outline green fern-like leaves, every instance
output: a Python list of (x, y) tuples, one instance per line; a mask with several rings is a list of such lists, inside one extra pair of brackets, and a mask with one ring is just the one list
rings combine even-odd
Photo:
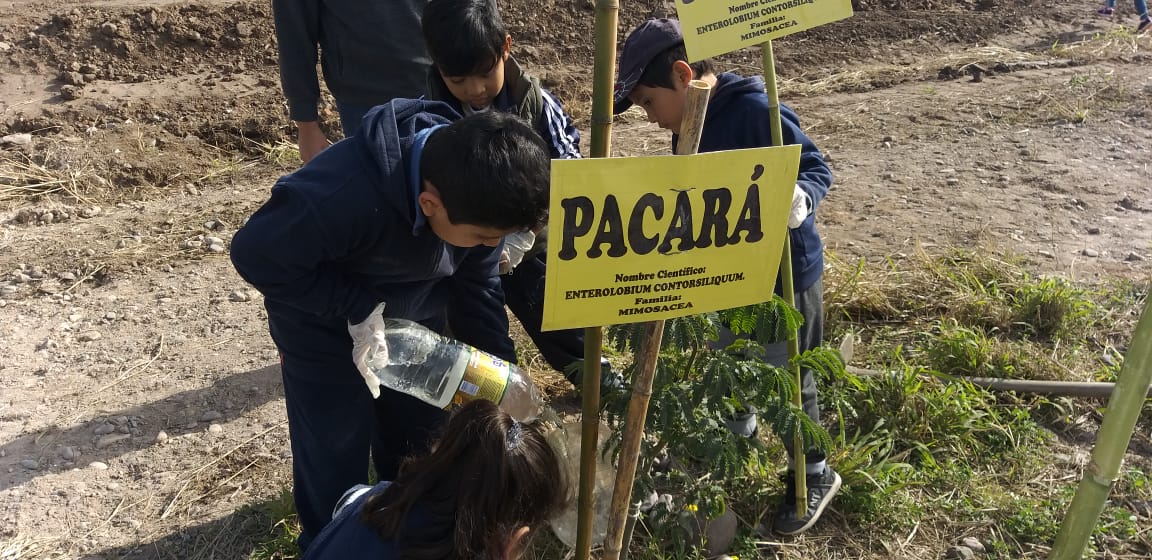
[(779, 296), (774, 296), (772, 300), (759, 304), (726, 310), (719, 312), (720, 321), (727, 325), (735, 335), (749, 335), (762, 345), (785, 341), (792, 337), (804, 320), (802, 315)]

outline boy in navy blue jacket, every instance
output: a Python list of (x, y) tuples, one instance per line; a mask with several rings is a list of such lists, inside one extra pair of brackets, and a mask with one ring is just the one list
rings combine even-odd
[(369, 448), (380, 480), (394, 480), (401, 458), (422, 448), (444, 412), (415, 399), (361, 380), (370, 378), (363, 361), (366, 351), (386, 351), (368, 326), (379, 322), (379, 315), (414, 320), (442, 333), (449, 322), (455, 338), (510, 361), (516, 361), (498, 274), (503, 236), (537, 227), (546, 218), (550, 167), (547, 146), (527, 124), (513, 116), (492, 112), (460, 118), (447, 104), (426, 101), (396, 100), (371, 110), (363, 120), (361, 133), (331, 146), (299, 170), (280, 179), (268, 200), (233, 237), (231, 256), (238, 273), (264, 294), (271, 335), (280, 352), (293, 457), (294, 497), (302, 528), (299, 543), (304, 550), (329, 519), (333, 506), (348, 487), (367, 481)]
[[(491, 110), (516, 114), (528, 121), (549, 146), (552, 159), (580, 158), (579, 133), (559, 101), (534, 78), (525, 73), (511, 55), (511, 38), (493, 0), (431, 0), (425, 8), (422, 23), (424, 38), (433, 63), (428, 75), (427, 98), (446, 102), (463, 115)], [(580, 363), (583, 356), (583, 332), (579, 329), (542, 332), (544, 278), (546, 269), (544, 240), (535, 238), (531, 231), (506, 238), (502, 281), (507, 303), (550, 366), (562, 372), (579, 388), (581, 381)], [(616, 388), (622, 382), (607, 363), (602, 362), (602, 382)]]
[[(685, 106), (688, 83), (694, 79), (706, 81), (712, 86), (699, 147), (699, 152), (707, 152), (771, 146), (769, 106), (764, 84), (760, 77), (747, 78), (731, 73), (714, 74), (710, 60), (688, 64), (679, 21), (669, 19), (653, 19), (642, 23), (629, 35), (622, 48), (615, 96), (614, 113), (619, 114), (634, 104), (644, 109), (650, 121), (673, 132), (673, 146), (677, 141)], [(832, 184), (832, 174), (814, 143), (800, 129), (797, 114), (782, 104), (781, 111), (783, 145), (800, 144), (802, 149), (789, 222), (796, 306), (806, 319), (798, 334), (801, 352), (818, 346), (822, 343), (823, 317), (822, 293), (823, 245), (815, 226), (814, 208), (824, 197)], [(794, 466), (790, 464), (784, 501), (773, 522), (774, 531), (788, 535), (804, 532), (815, 523), (841, 484), (840, 476), (826, 464), (823, 453), (812, 449), (807, 455), (808, 514), (800, 519), (795, 514)], [(804, 369), (802, 373), (803, 408), (812, 419), (819, 421), (819, 407), (814, 376), (812, 370)], [(765, 360), (780, 365), (788, 362), (786, 344), (779, 343), (767, 346)], [(790, 447), (794, 438), (782, 433), (785, 446)]]

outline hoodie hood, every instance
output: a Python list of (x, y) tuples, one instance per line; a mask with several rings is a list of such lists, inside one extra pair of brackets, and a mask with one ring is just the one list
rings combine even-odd
[(445, 103), (433, 101), (402, 99), (395, 99), (370, 110), (364, 117), (360, 134), (363, 138), (363, 144), (382, 175), (397, 178), (403, 178), (405, 185), (420, 178), (408, 176), (405, 158), (411, 154), (411, 149), (420, 131), (434, 126), (447, 124), (460, 118), (456, 112)]
[(765, 84), (761, 76), (745, 77), (726, 72), (717, 75), (717, 80), (712, 97), (709, 103), (708, 112), (711, 113), (722, 110), (737, 97), (748, 94), (765, 94)]

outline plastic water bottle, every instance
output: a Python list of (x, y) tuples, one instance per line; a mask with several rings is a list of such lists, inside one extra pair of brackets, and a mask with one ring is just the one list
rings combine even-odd
[[(580, 468), (581, 427), (578, 420), (562, 421), (554, 410), (544, 404), (530, 378), (516, 366), (458, 341), (440, 335), (414, 322), (398, 319), (385, 319), (385, 338), (388, 356), (368, 356), (368, 365), (382, 386), (411, 395), (441, 409), (479, 399), (492, 400), (512, 417), (522, 421), (541, 418), (552, 428), (546, 432), (546, 437), (566, 469), (572, 490), (576, 491)], [(611, 431), (602, 422), (599, 429), (593, 522), (593, 542), (602, 542), (607, 532), (608, 511), (615, 478), (615, 465), (600, 452)], [(550, 522), (554, 532), (568, 547), (574, 547), (577, 522), (577, 499), (572, 499), (567, 509)]]
[[(582, 435), (582, 427), (579, 420), (570, 420), (560, 424), (557, 428), (545, 435), (567, 471), (567, 477), (574, 493), (566, 509), (549, 522), (555, 536), (569, 548), (575, 548), (578, 522), (578, 512), (577, 487), (580, 476), (580, 451)], [(610, 455), (605, 456), (603, 449), (611, 431), (602, 421), (599, 426), (596, 459), (597, 466), (594, 480), (591, 537), (594, 544), (602, 543), (607, 535), (609, 510), (615, 482), (616, 470)]]
[(539, 417), (543, 411), (543, 403), (531, 379), (515, 365), (460, 342), (438, 334), (415, 322), (399, 319), (385, 319), (385, 335), (387, 355), (369, 355), (367, 361), (370, 369), (384, 387), (408, 394), (439, 408), (446, 408), (453, 404), (462, 404), (477, 399), (493, 401), (516, 420), (528, 420)]

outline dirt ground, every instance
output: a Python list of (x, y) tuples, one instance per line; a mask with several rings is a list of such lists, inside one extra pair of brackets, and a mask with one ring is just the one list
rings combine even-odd
[[(264, 509), (290, 484), (290, 459), (279, 373), (259, 297), (236, 276), (226, 255), (231, 234), (264, 199), (275, 178), (296, 166), (284, 148), (293, 140), (278, 82), (271, 13), (267, 1), (0, 0), (0, 236), (0, 558), (242, 558), (268, 529)], [(988, 244), (1021, 254), (1035, 270), (1089, 282), (1147, 278), (1152, 268), (1152, 38), (1130, 36), (1137, 19), (1123, 1), (1114, 20), (1096, 18), (1090, 0), (857, 0), (854, 18), (777, 42), (784, 101), (796, 107), (808, 131), (828, 155), (838, 183), (818, 212), (828, 249), (842, 260), (899, 258), (919, 247)], [(502, 0), (518, 57), (564, 100), (586, 131), (590, 104), (592, 1)], [(613, 149), (622, 156), (666, 153), (669, 138), (633, 111), (617, 121)], [(669, 4), (622, 1), (622, 33), (646, 16), (671, 14)], [(758, 52), (726, 56), (723, 67), (757, 73)], [(562, 378), (531, 363), (549, 393), (568, 399)], [(971, 63), (989, 71), (974, 80)], [(336, 132), (333, 107), (324, 116)]]

